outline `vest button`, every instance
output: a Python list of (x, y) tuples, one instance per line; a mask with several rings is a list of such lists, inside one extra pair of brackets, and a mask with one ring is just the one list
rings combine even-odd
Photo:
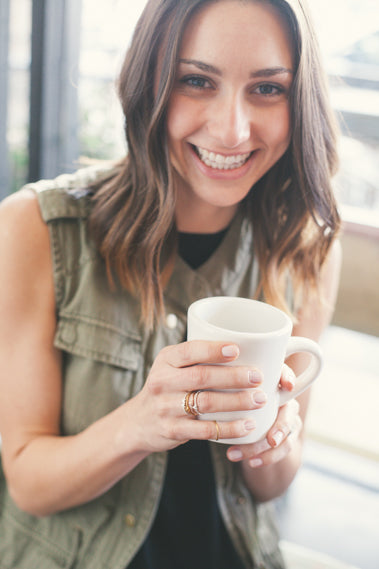
[(166, 324), (169, 329), (174, 329), (177, 327), (178, 321), (178, 317), (173, 313), (171, 313), (166, 316)]
[(66, 345), (70, 345), (74, 344), (77, 340), (77, 332), (76, 325), (71, 322), (68, 322), (61, 332), (60, 338)]
[(125, 525), (128, 527), (134, 527), (136, 524), (136, 519), (134, 515), (130, 513), (125, 516)]

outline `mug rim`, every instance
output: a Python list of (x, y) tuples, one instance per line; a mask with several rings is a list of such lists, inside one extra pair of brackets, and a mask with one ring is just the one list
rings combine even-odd
[[(280, 335), (287, 332), (292, 333), (293, 323), (289, 316), (282, 310), (266, 302), (245, 297), (223, 296), (213, 296), (201, 298), (195, 301), (188, 307), (188, 318), (191, 313), (191, 318), (195, 319), (199, 322), (204, 323), (209, 327), (218, 330), (224, 330), (235, 335), (244, 337), (249, 336), (260, 336), (264, 337)], [(246, 331), (231, 330), (223, 326), (216, 325), (200, 317), (197, 312), (198, 307), (203, 304), (208, 304), (219, 301), (227, 302), (252, 303), (261, 305), (272, 312), (280, 316), (285, 320), (281, 327), (274, 330), (257, 332), (252, 331), (244, 332)]]

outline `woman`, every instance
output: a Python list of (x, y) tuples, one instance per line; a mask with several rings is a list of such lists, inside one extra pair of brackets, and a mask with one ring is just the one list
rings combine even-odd
[[(261, 408), (265, 403), (259, 369), (206, 365), (228, 362), (238, 358), (238, 346), (206, 341), (185, 342), (187, 306), (196, 298), (219, 294), (261, 298), (291, 312), (296, 320), (294, 334), (317, 338), (330, 319), (336, 293), (340, 256), (336, 240), (339, 221), (330, 183), (336, 165), (335, 132), (308, 12), (303, 0), (218, 0), (150, 0), (139, 22), (120, 77), (119, 90), (126, 120), (128, 157), (115, 167), (85, 169), (76, 174), (34, 184), (5, 201), (1, 207), (0, 431), (3, 439), (3, 461), (0, 565), (13, 568), (94, 567), (125, 568), (212, 567), (284, 567), (268, 502), (286, 490), (300, 466), (308, 392), (282, 407), (266, 439), (254, 444), (229, 446), (208, 443), (208, 438), (239, 438), (255, 427), (251, 421), (213, 422), (199, 421), (182, 406), (188, 392), (202, 390), (196, 401), (199, 412)], [(282, 389), (290, 389), (304, 362), (295, 355), (281, 374)], [(209, 392), (209, 388), (237, 386), (249, 390), (225, 393)]]

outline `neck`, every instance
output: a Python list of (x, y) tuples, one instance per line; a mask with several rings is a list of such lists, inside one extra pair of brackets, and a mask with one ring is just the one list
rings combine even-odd
[(215, 208), (211, 206), (208, 207), (203, 205), (197, 208), (193, 206), (187, 206), (185, 209), (177, 207), (176, 212), (176, 224), (178, 232), (193, 233), (216, 233), (224, 229), (229, 226), (237, 210), (238, 206), (234, 206), (231, 208)]

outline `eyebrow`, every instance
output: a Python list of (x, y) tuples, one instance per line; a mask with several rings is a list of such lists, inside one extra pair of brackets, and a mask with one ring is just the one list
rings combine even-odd
[[(250, 76), (251, 78), (262, 77), (269, 77), (282, 74), (293, 74), (292, 70), (288, 68), (280, 66), (266, 68), (251, 72)], [(189, 64), (199, 68), (200, 70), (212, 73), (219, 76), (222, 76), (222, 71), (214, 66), (198, 60), (190, 59), (180, 59), (179, 63)]]

